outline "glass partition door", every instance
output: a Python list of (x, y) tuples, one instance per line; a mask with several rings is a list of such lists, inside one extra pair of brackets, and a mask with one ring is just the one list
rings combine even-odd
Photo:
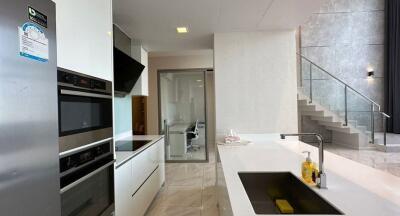
[(158, 72), (159, 110), (159, 121), (160, 134), (165, 134), (166, 146), (166, 160), (178, 162), (182, 161), (186, 162), (191, 161), (195, 162), (208, 160), (206, 137), (207, 126), (206, 117), (206, 80), (205, 78), (206, 70), (163, 70)]

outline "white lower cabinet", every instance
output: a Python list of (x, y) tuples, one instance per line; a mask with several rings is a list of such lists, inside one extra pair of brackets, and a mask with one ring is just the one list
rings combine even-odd
[(159, 183), (160, 181), (160, 187), (164, 184), (165, 180), (165, 143), (164, 138), (160, 140), (157, 146), (157, 160), (156, 162), (158, 163), (160, 172)]
[(116, 216), (140, 216), (144, 214), (164, 182), (165, 180), (164, 143), (164, 139), (160, 139), (160, 140), (120, 166), (115, 170), (115, 210)]
[(132, 173), (131, 164), (128, 160), (128, 162), (119, 167), (115, 170), (115, 203), (116, 215), (118, 215), (125, 216), (130, 215), (130, 199), (132, 195), (130, 187), (132, 180)]
[(134, 216), (138, 215), (139, 216), (144, 215), (144, 214), (147, 210), (160, 188), (160, 171), (159, 166), (152, 175), (147, 180), (137, 192), (132, 197), (131, 204), (132, 202), (131, 208), (130, 215)]

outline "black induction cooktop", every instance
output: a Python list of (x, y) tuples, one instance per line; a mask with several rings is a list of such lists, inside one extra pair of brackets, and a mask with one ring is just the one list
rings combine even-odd
[(116, 144), (116, 151), (134, 151), (151, 142), (151, 140), (132, 140), (130, 141), (117, 141)]

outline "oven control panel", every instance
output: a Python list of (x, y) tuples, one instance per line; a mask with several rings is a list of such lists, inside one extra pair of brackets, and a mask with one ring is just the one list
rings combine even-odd
[(59, 82), (72, 85), (75, 86), (91, 89), (106, 90), (106, 82), (82, 76), (66, 72), (59, 71), (58, 79), (58, 83)]
[(87, 164), (89, 164), (104, 157), (112, 154), (110, 143), (105, 143), (88, 149), (80, 152), (75, 153), (71, 155), (64, 157), (60, 159), (60, 173), (63, 173), (69, 170), (83, 166)]

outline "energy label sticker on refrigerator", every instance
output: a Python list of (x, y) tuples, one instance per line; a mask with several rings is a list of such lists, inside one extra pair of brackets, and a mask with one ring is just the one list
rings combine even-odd
[(23, 27), (18, 27), (19, 34), (20, 50), (20, 55), (31, 59), (43, 62), (47, 62), (49, 57), (48, 40), (45, 35), (43, 31), (36, 25), (32, 23), (26, 23), (21, 26)]

